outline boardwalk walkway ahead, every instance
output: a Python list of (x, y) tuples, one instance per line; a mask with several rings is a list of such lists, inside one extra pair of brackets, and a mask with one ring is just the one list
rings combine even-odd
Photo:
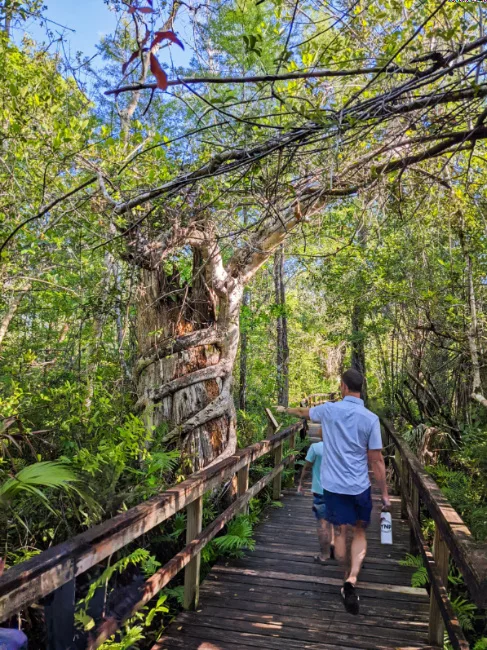
[[(268, 437), (193, 475), (162, 493), (6, 571), (0, 578), (0, 622), (14, 621), (34, 603), (43, 603), (46, 643), (48, 650), (97, 650), (140, 610), (156, 597), (180, 571), (184, 569), (184, 601), (188, 609), (178, 616), (152, 650), (251, 650), (331, 650), (337, 648), (382, 650), (442, 647), (446, 629), (453, 650), (470, 650), (447, 592), (449, 567), (452, 562), (464, 579), (470, 597), (481, 609), (487, 607), (487, 545), (476, 543), (467, 527), (421, 464), (389, 423), (382, 422), (388, 465), (401, 496), (393, 499), (394, 545), (382, 547), (379, 540), (379, 497), (374, 494), (375, 508), (369, 532), (369, 551), (359, 582), (361, 613), (355, 617), (345, 613), (338, 594), (343, 578), (339, 565), (318, 566), (312, 562), (318, 548), (309, 492), (306, 498), (288, 490), (283, 497), (283, 507), (271, 509), (255, 531), (256, 549), (239, 560), (218, 563), (202, 583), (197, 611), (190, 611), (200, 583), (199, 556), (208, 543), (267, 486), (271, 487), (274, 500), (281, 495), (282, 471), (295, 462), (295, 437), (304, 433), (301, 422), (274, 433), (275, 422)], [(91, 612), (96, 625), (84, 636), (75, 627), (76, 602), (86, 591), (87, 573), (120, 551), (182, 510), (187, 514), (186, 545), (142, 584), (135, 600), (120, 594), (116, 615), (105, 615), (105, 596), (98, 598)], [(203, 530), (202, 517), (204, 495), (236, 477), (237, 498)], [(410, 548), (419, 549), (430, 581), (430, 594), (410, 587), (412, 570), (398, 564)], [(249, 486), (249, 472), (254, 462), (270, 453), (273, 468)], [(427, 515), (435, 524), (433, 549), (422, 533), (421, 518)], [(400, 521), (401, 511), (408, 521)]]
[(393, 546), (382, 546), (380, 542), (378, 494), (374, 495), (375, 506), (369, 533), (369, 550), (360, 578), (361, 614), (353, 617), (344, 611), (339, 596), (343, 573), (335, 562), (326, 567), (312, 563), (318, 548), (310, 494), (304, 497), (289, 490), (283, 498), (283, 508), (273, 508), (255, 531), (256, 549), (241, 560), (225, 561), (215, 565), (201, 587), (200, 601), (197, 611), (181, 613), (153, 650), (233, 650), (240, 649), (311, 650), (354, 649), (359, 648), (380, 649), (428, 647), (428, 625), (429, 601), (426, 590), (411, 587), (411, 569), (398, 565), (409, 549), (409, 526), (401, 520), (399, 499), (393, 497), (393, 522), (394, 542)]

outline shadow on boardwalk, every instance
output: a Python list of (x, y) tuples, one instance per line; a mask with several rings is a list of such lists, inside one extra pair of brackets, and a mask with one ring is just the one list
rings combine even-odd
[(318, 548), (310, 495), (303, 497), (289, 490), (283, 498), (283, 507), (269, 510), (264, 520), (255, 531), (256, 549), (243, 559), (221, 562), (214, 566), (201, 588), (199, 607), (196, 612), (185, 612), (179, 615), (153, 650), (168, 650), (179, 648), (186, 650), (244, 650), (252, 648), (283, 650), (330, 650), (334, 648), (357, 649), (427, 648), (429, 601), (426, 589), (411, 588), (411, 569), (399, 565), (409, 548), (409, 527), (400, 518), (400, 499), (393, 499), (393, 521), (394, 545), (385, 547), (380, 544), (379, 515), (379, 495), (374, 493), (374, 511), (368, 536), (369, 550), (360, 578), (361, 614), (353, 617), (344, 611), (339, 595), (343, 574), (335, 562), (326, 567), (312, 563)]

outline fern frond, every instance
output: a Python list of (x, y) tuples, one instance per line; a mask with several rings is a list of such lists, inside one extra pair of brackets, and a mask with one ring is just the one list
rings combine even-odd
[(405, 559), (399, 561), (399, 565), (407, 567), (419, 568), (424, 567), (422, 557), (419, 555), (414, 555), (407, 553)]
[(476, 605), (459, 596), (450, 602), (463, 630), (468, 631), (473, 631), (474, 627), (473, 623), (477, 610)]

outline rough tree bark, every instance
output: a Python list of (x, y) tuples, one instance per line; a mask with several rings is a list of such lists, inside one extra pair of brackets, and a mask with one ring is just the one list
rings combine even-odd
[(137, 383), (140, 407), (144, 409), (148, 425), (157, 427), (162, 425), (167, 428), (167, 442), (180, 438), (183, 449), (188, 456), (194, 469), (198, 469), (221, 457), (227, 449), (233, 454), (236, 439), (235, 416), (231, 392), (232, 370), (238, 345), (239, 313), (242, 289), (239, 284), (216, 292), (209, 273), (211, 262), (197, 247), (193, 252), (193, 277), (191, 283), (185, 284), (177, 272), (168, 275), (161, 264), (157, 269), (143, 269), (137, 307), (137, 334), (140, 358), (137, 369)]
[(277, 250), (274, 257), (274, 274), (275, 296), (275, 302), (279, 310), (277, 320), (276, 330), (277, 334), (277, 356), (276, 360), (278, 399), (278, 405), (288, 406), (289, 400), (289, 357), (288, 328), (287, 317), (285, 311), (286, 303), (284, 273), (284, 265), (285, 257), (283, 244)]

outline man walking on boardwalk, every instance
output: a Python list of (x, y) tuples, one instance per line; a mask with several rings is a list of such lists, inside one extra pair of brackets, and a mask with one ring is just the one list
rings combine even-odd
[(370, 463), (382, 497), (383, 509), (389, 509), (390, 503), (387, 487), (385, 465), (382, 453), (382, 441), (378, 416), (366, 409), (360, 396), (365, 378), (357, 371), (351, 368), (342, 375), (340, 389), (343, 400), (336, 402), (330, 402), (311, 408), (292, 408), (278, 407), (277, 411), (300, 417), (304, 417), (321, 424), (323, 435), (323, 458), (321, 468), (321, 482), (324, 493), (327, 520), (335, 527), (335, 556), (342, 564), (346, 563), (346, 528), (351, 525), (353, 532), (350, 567), (346, 567), (345, 580), (341, 593), (345, 609), (352, 614), (359, 614), (359, 598), (355, 587), (367, 551), (366, 529), (369, 523), (372, 509), (371, 489), (368, 471)]

